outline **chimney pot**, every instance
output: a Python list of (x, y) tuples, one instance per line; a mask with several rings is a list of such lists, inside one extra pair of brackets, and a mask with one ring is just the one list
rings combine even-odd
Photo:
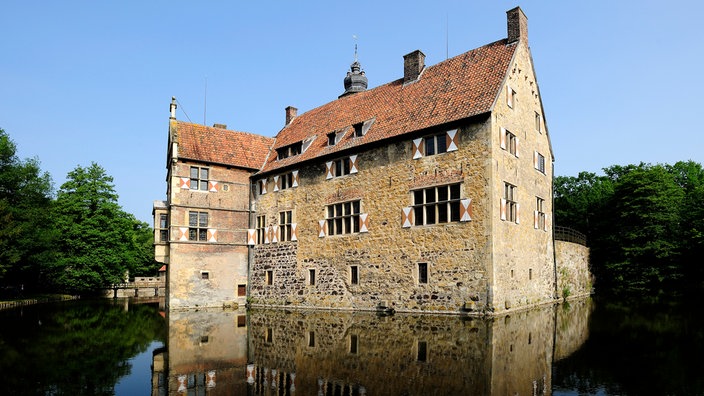
[(519, 40), (527, 44), (528, 40), (528, 27), (527, 18), (519, 6), (507, 11), (507, 23), (508, 43), (512, 43)]
[(292, 120), (297, 116), (297, 111), (298, 109), (292, 106), (289, 106), (285, 108), (286, 116), (285, 125), (289, 125)]
[(227, 125), (225, 124), (220, 124), (217, 123), (213, 124), (214, 129), (215, 128), (222, 129), (227, 129)]
[(177, 106), (176, 102), (176, 98), (172, 96), (172, 98), (170, 106), (170, 119), (176, 119), (176, 110)]
[(416, 50), (404, 56), (404, 73), (403, 84), (416, 80), (420, 75), (424, 67), (425, 54), (419, 50)]

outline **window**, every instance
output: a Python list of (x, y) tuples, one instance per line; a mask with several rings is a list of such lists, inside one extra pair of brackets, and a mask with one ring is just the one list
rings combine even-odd
[(420, 362), (426, 362), (427, 358), (427, 341), (418, 341), (417, 346), (417, 361)]
[(258, 193), (260, 195), (266, 194), (267, 192), (267, 180), (266, 178), (257, 181)]
[(256, 240), (257, 244), (261, 244), (265, 242), (267, 230), (266, 223), (266, 216), (264, 215), (259, 215), (256, 219)]
[(437, 186), (413, 191), (413, 206), (415, 221), (415, 225), (428, 225), (452, 222), (459, 222), (460, 218), (460, 184), (450, 184), (452, 185)]
[(361, 137), (364, 135), (363, 131), (364, 131), (363, 127), (364, 123), (358, 123), (353, 126), (354, 128), (354, 137)]
[(190, 189), (195, 190), (208, 191), (208, 186), (209, 168), (203, 167), (199, 167), (192, 166), (190, 169)]
[(313, 331), (309, 331), (308, 334), (308, 347), (315, 347), (315, 332)]
[(208, 280), (209, 278), (209, 272), (205, 271), (202, 271), (201, 274), (201, 279)]
[(242, 284), (238, 284), (237, 289), (237, 296), (240, 297), (246, 296), (246, 285)]
[(266, 273), (266, 284), (269, 285), (273, 285), (273, 270), (267, 270)]
[(533, 268), (529, 269), (529, 274), (528, 274), (529, 276), (529, 280), (532, 280), (532, 269)]
[(201, 212), (189, 211), (189, 241), (207, 241), (208, 213), (206, 212)]
[(339, 235), (355, 233), (359, 232), (360, 201), (359, 200), (353, 201), (335, 204), (327, 206), (327, 225), (328, 235)]
[(436, 135), (430, 136), (424, 138), (425, 144), (425, 156), (428, 156), (447, 152), (447, 134), (445, 133)]
[(349, 353), (352, 354), (357, 354), (358, 352), (358, 347), (359, 339), (358, 335), (354, 334), (350, 334), (349, 342)]
[(505, 206), (503, 215), (503, 219), (513, 222), (517, 222), (518, 217), (516, 197), (516, 187), (508, 183), (504, 183), (504, 196)]
[(545, 172), (545, 157), (541, 154), (536, 151), (535, 153), (534, 160), (535, 164), (534, 162), (535, 169), (539, 171), (544, 174)]
[(280, 219), (279, 223), (280, 233), (280, 242), (287, 241), (291, 241), (292, 233), (292, 211), (286, 211), (280, 212)]
[(516, 91), (512, 88), (509, 86), (507, 86), (507, 104), (509, 108), (513, 108), (515, 103), (516, 95)]
[(159, 221), (159, 241), (162, 242), (168, 242), (169, 238), (168, 225), (168, 215), (166, 214), (160, 214)]
[(316, 279), (316, 270), (314, 269), (309, 269), (308, 272), (308, 284), (311, 285), (315, 285)]
[(501, 147), (506, 150), (513, 155), (518, 156), (517, 151), (517, 143), (518, 141), (516, 135), (508, 130), (502, 129), (504, 134), (502, 137)]
[(335, 160), (333, 165), (334, 167), (334, 175), (335, 177), (339, 177), (350, 174), (351, 165), (349, 159), (347, 158), (343, 158), (341, 159)]
[(327, 134), (328, 142), (328, 146), (332, 146), (336, 144), (337, 140), (337, 134), (334, 132)]
[(298, 142), (293, 144), (276, 149), (277, 151), (278, 160), (282, 159), (301, 154), (302, 150), (302, 142)]
[(538, 229), (545, 229), (545, 225), (546, 217), (544, 210), (544, 199), (540, 198), (541, 197), (536, 197), (536, 211), (535, 228)]
[(294, 177), (293, 172), (289, 172), (280, 176), (281, 189), (286, 189), (291, 188), (293, 187), (293, 183)]
[(246, 327), (246, 315), (238, 315), (237, 318), (237, 327)]
[(267, 328), (266, 330), (265, 339), (267, 343), (269, 343), (273, 342), (273, 329), (271, 328)]
[(350, 283), (353, 285), (358, 285), (359, 283), (359, 268), (357, 265), (354, 265), (350, 266)]
[(421, 284), (427, 284), (428, 282), (428, 264), (426, 263), (418, 263), (418, 283)]
[(535, 113), (535, 126), (536, 130), (540, 133), (542, 133), (542, 129), (541, 127), (542, 121), (540, 113), (536, 112)]

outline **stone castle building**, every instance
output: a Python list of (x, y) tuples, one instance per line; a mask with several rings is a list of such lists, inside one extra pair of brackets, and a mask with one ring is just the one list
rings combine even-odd
[(285, 125), (274, 138), (227, 130), (224, 125), (204, 126), (175, 120), (176, 103), (172, 100), (167, 159), (167, 200), (154, 203), (156, 259), (168, 264), (167, 304), (172, 308), (244, 304), (304, 308), (414, 311), (492, 314), (553, 301), (557, 294), (557, 275), (552, 226), (552, 150), (528, 41), (526, 15), (517, 7), (507, 12), (508, 37), (430, 66), (420, 50), (403, 56), (402, 78), (371, 89), (356, 58), (344, 80), (344, 92), (335, 100), (299, 115), (294, 107), (285, 108)]

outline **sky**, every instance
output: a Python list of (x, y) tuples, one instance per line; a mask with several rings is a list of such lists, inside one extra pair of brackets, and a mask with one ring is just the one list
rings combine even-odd
[(344, 91), (343, 79), (354, 59), (354, 46), (372, 88), (403, 77), (403, 55), (418, 49), (426, 53), (426, 66), (506, 37), (506, 11), (519, 5), (527, 16), (529, 41), (555, 158), (555, 175), (575, 176), (582, 171), (598, 173), (607, 166), (641, 163), (672, 163), (689, 160), (704, 164), (704, 138), (700, 97), (704, 91), (699, 67), (704, 65), (703, 1), (507, 1), (503, 0), (307, 1), (65, 1), (5, 0), (0, 3), (0, 125), (17, 145), (19, 158), (38, 158), (44, 171), (50, 172), (57, 191), (71, 170), (96, 162), (112, 176), (122, 209), (151, 224), (152, 201), (165, 199), (166, 153), (170, 97), (178, 100), (177, 119), (208, 125), (226, 124), (229, 129), (275, 136), (284, 125), (286, 106), (296, 106), (299, 115), (337, 98)]

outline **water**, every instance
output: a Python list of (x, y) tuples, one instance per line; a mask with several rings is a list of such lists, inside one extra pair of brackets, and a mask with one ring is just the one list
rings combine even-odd
[(165, 313), (158, 303), (142, 304), (121, 300), (83, 301), (38, 305), (0, 312), (0, 394), (28, 395), (414, 395), (704, 395), (704, 365), (700, 358), (704, 352), (704, 323), (697, 305), (671, 302), (656, 304), (634, 303), (618, 304), (588, 299), (567, 304), (531, 310), (492, 319), (481, 319), (452, 316), (406, 315), (381, 316), (370, 313), (259, 310), (239, 311), (207, 310)]

